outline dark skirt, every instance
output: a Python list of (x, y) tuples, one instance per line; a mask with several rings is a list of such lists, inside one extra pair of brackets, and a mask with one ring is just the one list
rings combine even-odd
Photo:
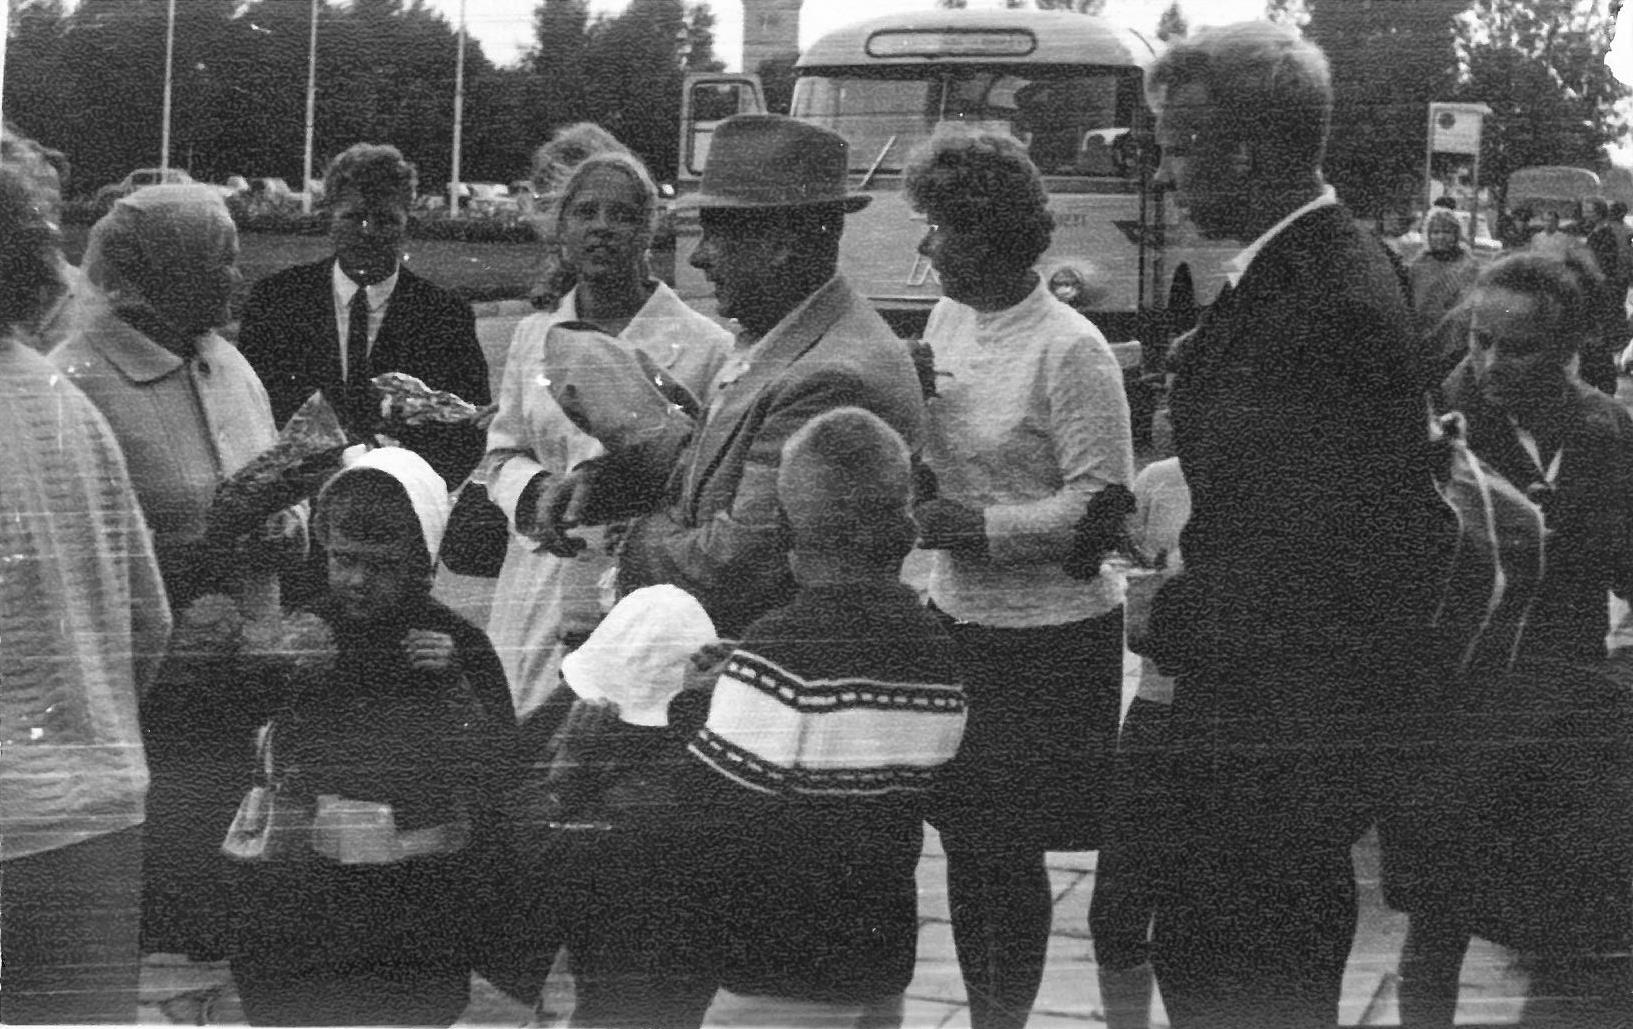
[(1033, 847), (1040, 850), (1088, 850), (1100, 846), (1108, 814), (1122, 686), (1123, 611), (1120, 607), (1103, 616), (1061, 625), (1013, 629), (988, 627), (941, 617), (953, 639), (968, 699), (968, 719), (959, 752), (943, 770), (933, 796), (929, 821), (944, 835), (965, 846)]

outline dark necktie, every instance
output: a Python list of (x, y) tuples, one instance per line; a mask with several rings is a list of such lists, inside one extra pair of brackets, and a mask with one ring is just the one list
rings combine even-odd
[(373, 391), (370, 382), (370, 369), (368, 351), (369, 308), (366, 289), (360, 286), (356, 291), (350, 305), (346, 346), (347, 377), (346, 382), (346, 404), (350, 418), (358, 422), (358, 429), (372, 428)]

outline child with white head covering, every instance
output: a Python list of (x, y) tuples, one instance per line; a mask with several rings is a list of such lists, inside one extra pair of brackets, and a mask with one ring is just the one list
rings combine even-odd
[(281, 859), (246, 865), (238, 904), (240, 936), (231, 968), (250, 1024), (451, 1024), (465, 1008), (478, 945), (488, 938), (498, 907), (498, 804), (514, 777), (515, 721), (502, 670), (485, 634), (430, 597), (434, 561), (451, 509), (443, 480), (422, 457), (401, 447), (367, 452), (325, 484), (317, 502), (314, 527), (327, 549), (330, 595), (317, 609), (333, 642), (317, 660), (305, 655), (254, 695), (271, 721), (272, 779), (281, 782), (280, 802), (299, 804), (312, 820), (309, 841)]

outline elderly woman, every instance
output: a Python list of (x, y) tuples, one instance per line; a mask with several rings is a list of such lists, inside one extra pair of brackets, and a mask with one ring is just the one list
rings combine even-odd
[(58, 274), (58, 236), (32, 175), (10, 157), (0, 171), (0, 344), (0, 431), (7, 443), (0, 451), (0, 554), (6, 555), (0, 581), (0, 829), (0, 938), (4, 939), (5, 982), (0, 994), (0, 1022), (7, 1024), (135, 1023), (137, 1017), (139, 894), (143, 808), (148, 779), (137, 715), (138, 698), (150, 683), (169, 633), (169, 611), (146, 529), (116, 440), (94, 407), (33, 348), (34, 335), (63, 289)]
[[(220, 195), (204, 185), (161, 185), (140, 190), (120, 200), (91, 230), (83, 267), (95, 293), (76, 331), (49, 356), (93, 402), (114, 429), (149, 527), (172, 608), (180, 612), (205, 591), (231, 591), (248, 617), (277, 610), (277, 572), (283, 558), (304, 549), (304, 521), (289, 511), (269, 522), (267, 534), (227, 561), (201, 547), (212, 497), (220, 481), (275, 442), (276, 432), (266, 391), (244, 358), (214, 330), (228, 319), (228, 301), (238, 281), (236, 230)], [(200, 724), (197, 712), (147, 706), (143, 725), (153, 777), (148, 813), (143, 945), (145, 950), (220, 957), (219, 919), (209, 909), (217, 849), (237, 803), (243, 743), (232, 727)]]
[(956, 947), (976, 1029), (1024, 1025), (1040, 984), (1050, 926), (1051, 896), (1044, 862), (1046, 850), (1093, 848), (1117, 724), (1122, 672), (1122, 586), (1117, 578), (1073, 579), (1063, 568), (1075, 527), (1094, 493), (1134, 477), (1129, 414), (1118, 363), (1097, 327), (1052, 295), (1033, 267), (1048, 246), (1053, 226), (1040, 176), (1019, 143), (1006, 135), (945, 126), (910, 160), (905, 183), (909, 200), (930, 224), (919, 250), (930, 260), (945, 293), (924, 330), (940, 374), (938, 397), (931, 400), (925, 457), (939, 484), (939, 496), (917, 505), (921, 547), (935, 552), (928, 593), (956, 642), (971, 710), (963, 747), (948, 770), (932, 821), (941, 831), (948, 858), (948, 891)]
[[(714, 322), (687, 307), (669, 287), (646, 276), (644, 258), (657, 215), (658, 190), (644, 166), (626, 152), (600, 152), (585, 159), (567, 176), (554, 209), (552, 230), (575, 283), (554, 311), (534, 313), (519, 324), (506, 363), (497, 414), (488, 432), (488, 493), (509, 517), (514, 530), (497, 584), (488, 631), (508, 676), (518, 716), (525, 717), (556, 689), (561, 658), (583, 641), (601, 618), (599, 581), (610, 568), (600, 529), (585, 530), (581, 539), (558, 536), (539, 515), (547, 510), (545, 495), (556, 479), (604, 451), (600, 443), (574, 426), (546, 388), (544, 350), (548, 328), (562, 322), (588, 322), (615, 338), (625, 348), (642, 351), (701, 399), (726, 356), (732, 337)], [(631, 948), (594, 937), (603, 886), (596, 869), (586, 869), (566, 936), (578, 990), (574, 1025), (653, 1025), (652, 1019), (685, 1017), (666, 1008), (656, 968), (631, 972)], [(625, 898), (617, 915), (623, 940), (634, 938), (630, 922), (639, 906), (661, 915), (661, 899), (649, 902)], [(603, 872), (616, 877), (618, 861), (606, 852)], [(646, 935), (657, 940), (661, 925)]]
[(586, 636), (600, 618), (598, 582), (610, 564), (595, 530), (585, 533), (590, 546), (574, 551), (572, 541), (555, 537), (535, 513), (543, 510), (539, 496), (552, 480), (602, 452), (600, 444), (574, 426), (544, 388), (543, 347), (548, 327), (567, 321), (590, 322), (632, 349), (642, 350), (700, 398), (728, 352), (732, 337), (716, 323), (687, 307), (668, 286), (645, 277), (643, 259), (657, 212), (657, 189), (643, 165), (628, 153), (606, 152), (587, 158), (568, 178), (553, 212), (553, 230), (576, 282), (554, 311), (532, 314), (518, 325), (507, 360), (497, 415), (489, 429), (487, 467), (489, 494), (507, 514), (515, 531), (497, 584), (489, 632), (508, 674), (519, 716), (530, 712), (554, 687), (560, 656)]
[[(1574, 688), (1605, 667), (1608, 594), (1633, 597), (1633, 418), (1614, 400), (1581, 381), (1575, 370), (1578, 351), (1596, 343), (1597, 326), (1586, 294), (1594, 286), (1569, 264), (1524, 252), (1487, 267), (1469, 297), (1466, 359), (1447, 380), (1443, 393), (1467, 421), (1467, 443), (1485, 462), (1539, 502), (1546, 522), (1544, 574), (1519, 643), (1515, 672), (1500, 679), (1489, 669), (1477, 669), (1456, 686), (1463, 691), (1535, 692), (1554, 711), (1570, 711), (1592, 696)], [(1519, 850), (1540, 863), (1541, 879), (1520, 885), (1515, 875), (1505, 875), (1507, 897), (1470, 888), (1500, 856), (1457, 835), (1460, 811), (1425, 829), (1419, 839), (1385, 839), (1385, 896), (1411, 916), (1401, 963), (1400, 1007), (1403, 1027), (1451, 1026), (1457, 1000), (1458, 973), (1469, 939), (1477, 933), (1518, 948), (1546, 951), (1534, 969), (1532, 995), (1581, 998), (1584, 969), (1626, 991), (1628, 933), (1626, 832), (1610, 824), (1585, 827), (1547, 806), (1562, 763), (1596, 792), (1618, 790), (1616, 772), (1593, 765), (1593, 746), (1573, 749), (1564, 739), (1535, 766), (1525, 766), (1522, 792), (1501, 796), (1496, 809), (1540, 813), (1504, 836), (1502, 851)], [(1492, 751), (1503, 769), (1482, 779), (1499, 780), (1528, 758), (1521, 734)], [(1607, 865), (1593, 844), (1609, 839), (1616, 858)], [(1562, 860), (1536, 858), (1540, 839)], [(1571, 1024), (1612, 1024), (1589, 1017)], [(1621, 965), (1604, 956), (1621, 952)]]

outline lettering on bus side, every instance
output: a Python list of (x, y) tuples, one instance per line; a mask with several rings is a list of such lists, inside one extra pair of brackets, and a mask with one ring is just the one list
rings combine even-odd
[(914, 254), (906, 279), (908, 285), (916, 287), (934, 283), (939, 288), (939, 278), (933, 267), (929, 258), (920, 254)]

